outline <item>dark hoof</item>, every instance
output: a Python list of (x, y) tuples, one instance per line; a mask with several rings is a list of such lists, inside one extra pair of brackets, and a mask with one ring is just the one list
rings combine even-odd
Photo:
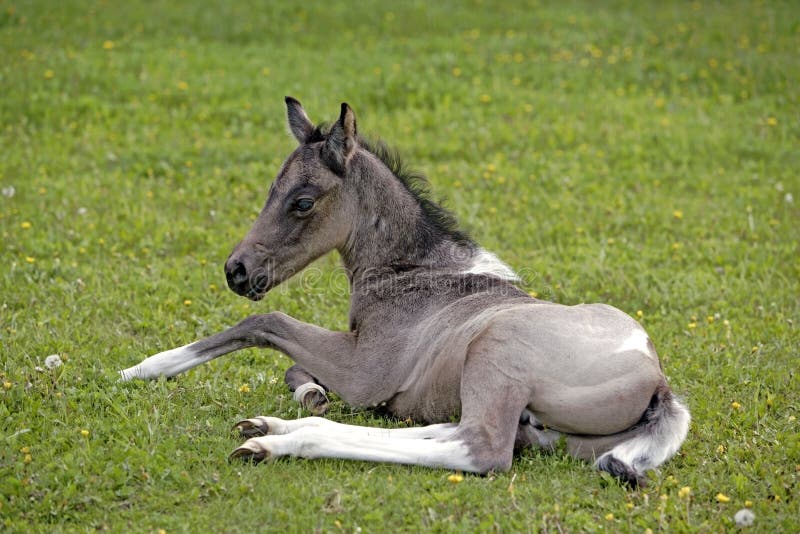
[(264, 450), (257, 451), (248, 447), (247, 445), (243, 445), (235, 450), (229, 455), (228, 462), (239, 461), (247, 463), (257, 464), (269, 458), (269, 453)]
[(267, 435), (269, 432), (269, 427), (266, 422), (258, 419), (248, 419), (237, 422), (233, 427), (231, 431), (237, 431), (241, 437), (247, 438), (263, 436)]
[(329, 405), (329, 400), (327, 396), (315, 390), (311, 390), (304, 395), (301, 404), (302, 406), (314, 415), (319, 416), (323, 415), (328, 411)]

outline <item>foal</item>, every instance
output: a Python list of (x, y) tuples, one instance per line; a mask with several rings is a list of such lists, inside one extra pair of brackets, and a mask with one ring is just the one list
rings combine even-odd
[(287, 380), (297, 399), (318, 412), (325, 411), (328, 388), (352, 406), (383, 406), (396, 416), (430, 423), (423, 427), (390, 430), (343, 425), (318, 417), (286, 421), (271, 417), (255, 417), (235, 425), (247, 440), (231, 456), (257, 460), (284, 455), (339, 458), (414, 464), (480, 473), (510, 469), (515, 446), (538, 446), (551, 449), (562, 436), (570, 453), (635, 486), (646, 472), (674, 455), (688, 433), (690, 412), (671, 394), (652, 343), (639, 323), (615, 308), (601, 304), (567, 306), (536, 300), (516, 287), (514, 271), (457, 230), (454, 218), (426, 196), (419, 178), (404, 172), (391, 153), (358, 137), (354, 112), (344, 103), (338, 120), (329, 128), (314, 127), (297, 99), (286, 97), (289, 129), (300, 144), (280, 168), (258, 219), (224, 264), (228, 285), (236, 293), (255, 300), (333, 248), (340, 253), (351, 282), (350, 330), (335, 333), (276, 312), (251, 316), (226, 331), (185, 346), (159, 353), (120, 373), (124, 379), (173, 376), (226, 353), (253, 346), (277, 349), (298, 363), (287, 372)]

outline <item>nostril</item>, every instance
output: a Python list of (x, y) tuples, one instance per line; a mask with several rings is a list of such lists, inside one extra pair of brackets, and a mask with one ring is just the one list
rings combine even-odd
[(226, 270), (226, 277), (229, 285), (236, 286), (241, 286), (247, 279), (247, 271), (245, 265), (240, 260), (234, 260), (228, 267)]

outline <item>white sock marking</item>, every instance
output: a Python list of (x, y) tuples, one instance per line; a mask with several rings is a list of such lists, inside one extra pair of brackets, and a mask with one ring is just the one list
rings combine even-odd
[[(462, 441), (449, 439), (457, 425), (444, 424), (414, 429), (382, 429), (340, 424), (318, 418), (305, 418), (316, 420), (307, 425), (302, 425), (288, 433), (251, 438), (242, 447), (255, 451), (265, 451), (272, 457), (291, 455), (306, 458), (332, 458), (395, 463), (435, 467), (472, 472), (478, 471), (470, 458), (468, 447)], [(411, 437), (415, 434), (428, 437)], [(290, 427), (293, 422), (285, 421)]]
[(326, 393), (323, 387), (313, 382), (307, 382), (297, 387), (293, 394), (293, 398), (296, 402), (301, 403), (306, 393), (310, 391), (315, 390), (324, 396), (326, 396)]
[(126, 381), (134, 378), (147, 379), (154, 379), (162, 376), (171, 377), (186, 371), (208, 361), (214, 357), (200, 357), (197, 352), (191, 349), (191, 344), (162, 352), (147, 358), (140, 363), (134, 366), (119, 372), (122, 379)]

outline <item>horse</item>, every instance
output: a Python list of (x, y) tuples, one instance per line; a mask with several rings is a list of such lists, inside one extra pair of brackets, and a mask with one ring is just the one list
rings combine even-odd
[[(299, 144), (277, 172), (259, 216), (224, 264), (227, 283), (232, 291), (254, 301), (334, 248), (339, 252), (350, 282), (349, 331), (331, 331), (275, 311), (248, 317), (221, 333), (152, 356), (120, 373), (123, 380), (171, 377), (224, 354), (250, 347), (276, 348), (294, 361), (284, 378), (295, 397), (315, 415), (294, 420), (260, 416), (240, 421), (234, 427), (245, 441), (229, 457), (256, 462), (283, 456), (389, 462), (484, 474), (510, 470), (515, 452), (524, 447), (561, 448), (632, 487), (643, 484), (646, 472), (673, 457), (687, 436), (691, 413), (669, 387), (653, 343), (638, 321), (608, 304), (565, 305), (538, 300), (519, 288), (515, 271), (460, 230), (453, 215), (432, 199), (424, 177), (407, 171), (394, 151), (358, 135), (355, 112), (344, 102), (333, 125), (314, 125), (297, 99), (286, 97), (288, 128)], [(380, 408), (399, 418), (425, 422), (425, 426), (384, 429), (342, 424), (318, 416), (326, 410), (330, 390), (351, 406)]]

